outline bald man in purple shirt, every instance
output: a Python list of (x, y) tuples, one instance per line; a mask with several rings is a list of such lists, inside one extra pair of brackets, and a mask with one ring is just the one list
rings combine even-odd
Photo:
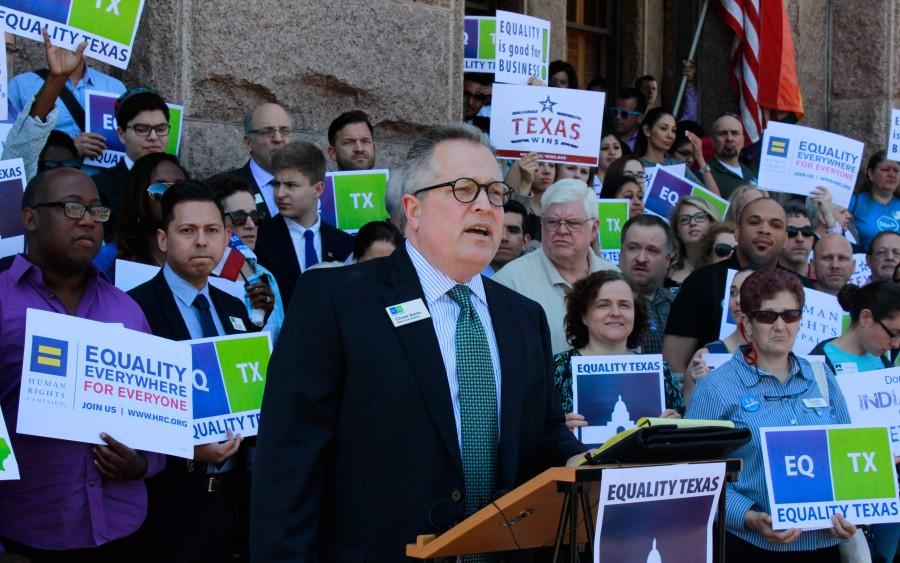
[(17, 434), (16, 426), (24, 345), (26, 309), (32, 308), (110, 323), (121, 323), (129, 329), (151, 332), (141, 308), (128, 296), (108, 282), (91, 264), (102, 243), (102, 224), (109, 216), (109, 209), (102, 207), (92, 179), (77, 170), (63, 168), (37, 174), (23, 193), (22, 217), (26, 230), (27, 254), (15, 256), (8, 268), (0, 272), (0, 406), (10, 433), (22, 480), (0, 482), (0, 543), (9, 552), (26, 556), (33, 563), (138, 561), (139, 555), (138, 530), (147, 513), (147, 494), (144, 479), (162, 470), (165, 456), (133, 450), (103, 432), (100, 437), (107, 445), (96, 445)]

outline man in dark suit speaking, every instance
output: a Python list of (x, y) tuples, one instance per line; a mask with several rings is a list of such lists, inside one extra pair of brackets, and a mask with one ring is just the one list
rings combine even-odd
[(345, 268), (313, 270), (302, 275), (269, 367), (254, 475), (251, 520), (251, 559), (255, 562), (405, 561), (405, 544), (415, 542), (416, 535), (441, 532), (549, 466), (559, 465), (585, 449), (566, 428), (553, 380), (547, 320), (537, 304), (479, 275), (496, 253), (502, 233), (503, 205), (510, 197), (509, 187), (502, 183), (494, 156), (476, 129), (457, 124), (432, 130), (414, 144), (401, 168), (391, 179), (391, 188), (404, 207), (407, 243), (391, 256)]

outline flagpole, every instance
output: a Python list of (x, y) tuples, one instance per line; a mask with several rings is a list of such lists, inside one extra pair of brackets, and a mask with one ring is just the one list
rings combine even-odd
[[(708, 9), (709, 0), (703, 0), (698, 22), (693, 38), (688, 57), (688, 59), (694, 61), (697, 48)], [(681, 81), (672, 114), (677, 116), (682, 102), (687, 83), (687, 77), (682, 74)]]

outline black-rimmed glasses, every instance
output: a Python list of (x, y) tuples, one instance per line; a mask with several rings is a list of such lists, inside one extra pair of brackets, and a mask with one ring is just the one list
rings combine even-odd
[(888, 329), (888, 328), (880, 319), (876, 320), (890, 338), (891, 340), (895, 340), (900, 339), (900, 332), (895, 333)]
[(170, 125), (166, 123), (154, 125), (142, 124), (127, 125), (124, 129), (132, 129), (137, 136), (142, 137), (148, 137), (151, 131), (155, 132), (158, 137), (167, 136), (170, 130)]
[(59, 207), (63, 208), (64, 214), (68, 218), (76, 220), (82, 219), (89, 209), (91, 217), (95, 222), (104, 223), (108, 221), (112, 210), (108, 207), (102, 206), (91, 206), (89, 207), (77, 202), (46, 202), (29, 206), (30, 208), (35, 209), (43, 207)]
[(420, 189), (413, 192), (415, 196), (424, 192), (445, 187), (450, 187), (454, 198), (461, 203), (469, 203), (473, 201), (477, 198), (480, 191), (484, 190), (491, 205), (498, 207), (502, 207), (510, 200), (512, 193), (512, 188), (506, 184), (499, 181), (486, 184), (479, 184), (475, 180), (468, 178), (458, 178), (458, 179)]

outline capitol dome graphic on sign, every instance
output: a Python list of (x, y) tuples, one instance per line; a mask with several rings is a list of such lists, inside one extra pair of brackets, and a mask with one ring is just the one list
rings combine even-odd
[(582, 428), (582, 440), (584, 443), (595, 444), (605, 443), (610, 438), (623, 431), (634, 427), (635, 423), (631, 418), (627, 405), (619, 394), (611, 415), (610, 421), (604, 425), (598, 426), (590, 426)]
[(657, 548), (657, 542), (655, 537), (653, 540), (652, 548), (646, 559), (646, 563), (662, 563), (662, 559), (660, 554)]

